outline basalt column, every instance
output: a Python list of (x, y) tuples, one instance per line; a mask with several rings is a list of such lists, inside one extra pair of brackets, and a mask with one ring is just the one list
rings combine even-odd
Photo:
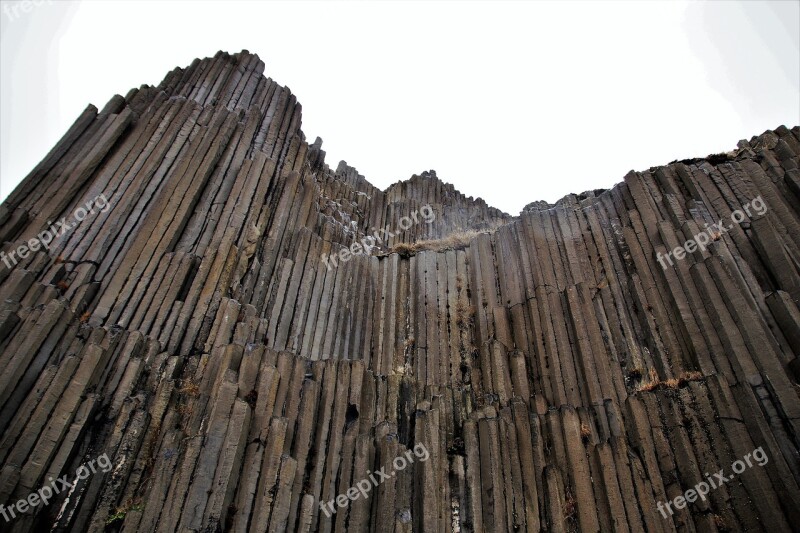
[(777, 127), (720, 154), (629, 173), (615, 188), (568, 196), (553, 205), (535, 201), (515, 218), (461, 193), (429, 171), (379, 191), (345, 161), (331, 169), (319, 139), (309, 144), (301, 130), (301, 106), (289, 89), (266, 77), (259, 57), (246, 51), (207, 58), (170, 72), (158, 87), (144, 86), (87, 109), (0, 207), (0, 529), (12, 531), (355, 531), (583, 531), (790, 531), (800, 523), (800, 128)]

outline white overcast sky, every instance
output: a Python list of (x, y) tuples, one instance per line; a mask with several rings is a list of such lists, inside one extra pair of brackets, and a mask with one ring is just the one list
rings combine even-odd
[(265, 74), (293, 90), (303, 106), (303, 129), (310, 143), (320, 135), (331, 167), (343, 158), (380, 189), (429, 168), (460, 190), (514, 215), (532, 200), (554, 201), (568, 193), (613, 186), (631, 169), (640, 170), (671, 161), (734, 149), (737, 141), (784, 124), (789, 127), (800, 124), (800, 2), (563, 2), (337, 2), (36, 0), (25, 13), (22, 0), (2, 0), (0, 62), (0, 199), (4, 199), (64, 133), (89, 102), (101, 107), (114, 95), (144, 84), (157, 85), (170, 69), (223, 50), (233, 53), (245, 49), (258, 54), (266, 64)]

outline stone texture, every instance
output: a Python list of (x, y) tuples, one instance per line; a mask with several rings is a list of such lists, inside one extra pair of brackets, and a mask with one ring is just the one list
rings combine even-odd
[[(301, 107), (289, 90), (266, 77), (259, 57), (246, 51), (207, 58), (174, 70), (156, 87), (145, 86), (84, 111), (63, 138), (0, 207), (2, 252), (8, 253), (101, 193), (111, 208), (94, 213), (43, 249), (0, 268), (0, 503), (11, 504), (61, 475), (73, 480), (78, 466), (106, 452), (114, 465), (3, 526), (3, 530), (118, 531), (789, 531), (800, 522), (800, 403), (798, 396), (800, 333), (800, 128), (780, 127), (739, 143), (736, 151), (629, 173), (615, 188), (567, 196), (555, 204), (532, 202), (515, 218), (457, 191), (429, 171), (380, 191), (344, 161), (331, 169), (319, 139), (309, 145), (300, 129)], [(760, 446), (770, 460), (671, 516), (663, 518), (655, 507)], [(656, 259), (759, 195), (768, 207), (664, 270)], [(328, 518), (319, 506), (420, 445), (430, 453)], [(320, 257), (332, 255), (429, 204), (437, 214), (432, 224), (421, 221), (384, 239), (373, 251), (327, 267)]]

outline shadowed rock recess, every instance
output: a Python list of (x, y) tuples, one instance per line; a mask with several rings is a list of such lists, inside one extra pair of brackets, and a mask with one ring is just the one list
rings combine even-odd
[[(10, 520), (0, 519), (0, 529), (18, 531), (464, 531), (789, 531), (800, 523), (800, 404), (797, 381), (800, 367), (800, 128), (778, 128), (738, 144), (736, 151), (630, 173), (614, 189), (567, 196), (554, 206), (536, 201), (515, 218), (464, 195), (429, 171), (379, 191), (343, 161), (334, 171), (325, 162), (320, 140), (308, 145), (301, 130), (301, 106), (288, 89), (263, 76), (264, 62), (245, 51), (201, 60), (170, 72), (158, 87), (144, 86), (112, 99), (100, 112), (91, 105), (0, 208), (0, 303), (0, 500)], [(436, 219), (419, 221), (365, 253), (327, 265), (322, 259), (430, 205)], [(729, 480), (688, 504), (675, 499), (722, 471)], [(663, 261), (664, 255), (706, 230), (709, 244)], [(82, 476), (80, 467), (106, 454), (113, 466)], [(62, 489), (45, 503), (18, 503), (50, 486)], [(44, 250), (45, 232), (64, 218), (67, 224)], [(766, 209), (737, 217), (743, 207), (759, 198)], [(372, 477), (368, 488), (351, 500), (347, 490)], [(102, 196), (108, 203), (88, 214), (81, 207)], [(750, 457), (759, 447), (769, 462), (756, 464)], [(746, 455), (751, 464), (740, 474), (731, 474)], [(411, 465), (399, 469), (397, 457), (411, 458)], [(730, 229), (712, 231), (720, 220)]]

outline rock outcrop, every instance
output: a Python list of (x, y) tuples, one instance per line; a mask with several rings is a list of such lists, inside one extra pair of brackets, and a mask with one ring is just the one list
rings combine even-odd
[[(800, 523), (800, 363), (800, 128), (781, 127), (740, 143), (735, 151), (630, 173), (614, 189), (567, 196), (555, 204), (532, 203), (516, 218), (460, 193), (429, 171), (380, 191), (344, 162), (330, 169), (320, 139), (309, 145), (301, 130), (301, 106), (288, 89), (263, 76), (264, 62), (245, 51), (197, 61), (169, 73), (158, 87), (144, 86), (112, 99), (101, 111), (90, 105), (61, 140), (0, 207), (0, 433), (0, 504), (17, 505), (2, 530), (108, 531), (790, 531)], [(722, 471), (731, 479), (685, 505), (662, 506)], [(28, 497), (62, 477), (70, 482), (44, 504)], [(340, 496), (380, 471), (389, 475), (355, 497)], [(103, 455), (111, 462), (83, 477), (81, 467)], [(748, 469), (731, 476), (733, 464), (747, 455)], [(759, 448), (768, 462), (750, 461)]]

